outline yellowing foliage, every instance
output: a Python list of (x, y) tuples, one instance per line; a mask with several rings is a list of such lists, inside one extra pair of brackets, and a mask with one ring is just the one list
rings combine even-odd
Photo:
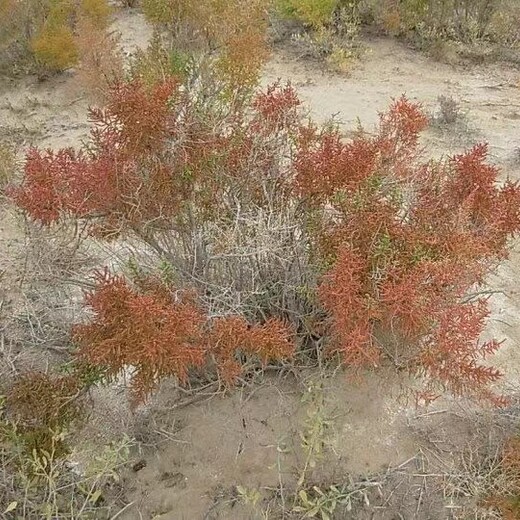
[(52, 71), (58, 71), (67, 69), (76, 64), (78, 58), (78, 54), (72, 30), (68, 27), (64, 25), (44, 27), (31, 42), (31, 48), (38, 63)]
[(81, 0), (79, 11), (82, 18), (87, 20), (92, 23), (93, 26), (98, 29), (104, 28), (108, 25), (111, 9), (106, 0)]
[(75, 40), (78, 27), (81, 23), (88, 23), (104, 38), (104, 32), (108, 25), (111, 9), (107, 0), (0, 0), (0, 67), (7, 71), (20, 70), (34, 71), (35, 65), (40, 72), (55, 72), (68, 68), (76, 63), (79, 57)]
[(279, 7), (283, 14), (289, 15), (298, 19), (303, 23), (316, 29), (322, 27), (330, 22), (335, 9), (338, 4), (338, 0), (280, 0)]
[(55, 26), (64, 25), (70, 25), (72, 16), (74, 12), (74, 5), (71, 0), (49, 0), (45, 16), (45, 25), (51, 25)]
[(142, 0), (141, 7), (146, 17), (151, 23), (162, 24), (173, 24), (176, 18), (182, 18), (185, 11), (186, 0)]
[(198, 58), (208, 59), (210, 65), (216, 65), (216, 69), (231, 86), (240, 85), (245, 86), (253, 84), (258, 78), (259, 69), (265, 60), (268, 52), (266, 35), (267, 27), (267, 11), (270, 5), (270, 0), (208, 0), (204, 2), (189, 0), (143, 0), (142, 7), (145, 15), (152, 23), (169, 27), (172, 33), (174, 48), (181, 52), (190, 52)]

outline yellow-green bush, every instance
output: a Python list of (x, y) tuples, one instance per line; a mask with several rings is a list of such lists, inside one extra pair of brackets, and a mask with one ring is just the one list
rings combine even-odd
[(64, 70), (76, 64), (78, 57), (77, 49), (75, 44), (74, 35), (71, 29), (65, 25), (57, 25), (53, 26), (43, 27), (31, 42), (31, 49), (37, 62), (47, 70), (52, 72)]
[(108, 24), (111, 9), (106, 0), (81, 0), (79, 7), (79, 16), (89, 21), (95, 27), (99, 29), (107, 26)]
[(298, 21), (304, 26), (304, 31), (293, 35), (293, 39), (302, 49), (304, 55), (323, 60), (332, 69), (338, 72), (348, 72), (357, 61), (361, 53), (359, 34), (361, 22), (361, 0), (276, 0), (275, 7), (280, 16)]
[(185, 12), (185, 6), (186, 2), (182, 0), (142, 0), (141, 5), (143, 11), (146, 17), (151, 23), (160, 24), (173, 24), (176, 18), (181, 18)]
[(84, 19), (89, 20), (95, 28), (103, 28), (107, 27), (110, 10), (107, 0), (0, 0), (0, 67), (3, 71), (32, 70), (37, 66), (40, 72), (56, 72), (73, 66), (78, 61), (78, 53), (75, 40), (77, 22)]
[(316, 29), (321, 27), (331, 22), (333, 14), (339, 3), (338, 0), (279, 0), (277, 7), (280, 12), (284, 15), (294, 17), (303, 23)]

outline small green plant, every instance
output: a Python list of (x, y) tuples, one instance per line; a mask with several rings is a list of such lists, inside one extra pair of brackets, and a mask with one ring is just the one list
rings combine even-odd
[(244, 503), (253, 507), (256, 507), (259, 502), (261, 498), (261, 493), (257, 489), (253, 488), (248, 488), (239, 485), (236, 489), (238, 494), (240, 498)]
[[(77, 520), (107, 520), (120, 512), (105, 497), (110, 483), (119, 482), (119, 472), (128, 460), (133, 441), (124, 437), (105, 446), (75, 451), (64, 457), (61, 446), (72, 441), (72, 433), (60, 432), (49, 438), (48, 449), (27, 451), (25, 436), (20, 434), (17, 425), (3, 414), (0, 418), (0, 433), (2, 434), (0, 446), (0, 462), (2, 469), (2, 480), (0, 484), (0, 496), (6, 505), (5, 510), (0, 509), (0, 515), (15, 514), (1, 518), (27, 518), (58, 519), (73, 518)], [(79, 472), (74, 461), (78, 458), (86, 461), (84, 469)]]
[(305, 460), (299, 474), (293, 503), (292, 512), (302, 515), (298, 518), (317, 518), (321, 520), (331, 520), (338, 511), (350, 512), (357, 501), (369, 505), (368, 490), (380, 484), (371, 480), (355, 482), (349, 475), (347, 482), (320, 484), (314, 483), (309, 471), (322, 465), (334, 422), (327, 409), (323, 381), (317, 381), (311, 380), (307, 385), (301, 401), (306, 405), (306, 416), (300, 436), (302, 449), (305, 455)]
[(308, 471), (316, 467), (318, 461), (322, 459), (327, 442), (328, 433), (332, 423), (329, 417), (326, 409), (322, 382), (311, 381), (307, 386), (306, 390), (301, 401), (307, 405), (306, 413), (306, 417), (303, 430), (300, 434), (301, 440), (301, 446), (305, 455), (305, 461), (298, 482), (298, 487), (303, 485), (307, 477)]
[(348, 504), (349, 493), (339, 489), (336, 485), (332, 485), (324, 490), (320, 489), (318, 486), (314, 486), (308, 491), (301, 489), (298, 494), (298, 505), (294, 506), (293, 511), (299, 513), (303, 513), (303, 518), (319, 518), (322, 520), (331, 520), (339, 505)]
[(315, 485), (306, 489), (301, 489), (298, 494), (297, 500), (292, 511), (303, 514), (302, 518), (318, 518), (322, 520), (331, 520), (335, 514), (343, 513), (343, 515), (347, 514), (350, 516), (342, 516), (336, 518), (350, 518), (352, 514), (353, 508), (356, 503), (370, 506), (369, 493), (371, 489), (380, 489), (381, 483), (376, 480), (366, 480), (354, 481), (351, 476), (347, 476), (348, 482), (339, 484), (333, 484), (320, 487)]

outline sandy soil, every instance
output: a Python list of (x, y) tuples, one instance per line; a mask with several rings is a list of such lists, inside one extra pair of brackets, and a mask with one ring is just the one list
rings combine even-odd
[[(310, 381), (308, 374), (269, 376), (226, 395), (202, 395), (202, 400), (180, 407), (177, 394), (166, 385), (147, 409), (133, 415), (128, 412), (125, 396), (119, 387), (101, 391), (94, 396), (99, 412), (87, 427), (87, 435), (108, 439), (126, 433), (141, 442), (136, 458), (142, 461), (126, 474), (122, 484), (126, 501), (133, 503), (119, 519), (201, 520), (262, 518), (256, 509), (237, 500), (236, 486), (258, 490), (271, 510), (272, 518), (277, 518), (274, 504), (293, 490), (304, 460), (300, 436), (309, 407), (301, 400)], [(430, 410), (419, 410), (402, 398), (401, 381), (383, 371), (354, 382), (342, 373), (325, 375), (323, 381), (327, 416), (332, 418), (330, 438), (323, 461), (310, 472), (309, 481), (321, 485), (371, 478), (381, 482), (382, 494), (368, 492), (366, 502), (337, 518), (425, 518), (463, 518), (465, 501), (457, 503), (432, 492), (430, 504), (423, 497), (427, 479), (416, 478), (428, 461), (431, 475), (443, 464), (447, 468), (456, 459), (452, 453), (473, 442), (479, 433), (474, 420), (485, 422), (488, 412), (474, 411), (466, 404), (445, 399)], [(277, 50), (266, 67), (263, 82), (291, 80), (316, 119), (323, 121), (335, 114), (348, 130), (360, 122), (369, 127), (377, 121), (377, 114), (403, 93), (433, 110), (438, 96), (445, 93), (459, 100), (466, 115), (464, 125), (452, 128), (428, 130), (423, 143), (428, 152), (437, 155), (450, 154), (481, 140), (489, 141), (492, 160), (502, 167), (505, 176), (520, 177), (519, 135), (520, 107), (519, 71), (500, 66), (464, 69), (438, 63), (386, 39), (367, 41), (370, 51), (348, 78), (324, 72), (319, 65), (297, 60), (289, 51)], [(88, 99), (78, 89), (72, 72), (42, 83), (30, 78), (0, 84), (0, 132), (16, 141), (22, 150), (30, 144), (44, 147), (73, 146), (86, 136)], [(517, 248), (489, 283), (493, 290), (502, 291), (493, 296), (489, 332), (506, 343), (492, 362), (506, 371), (503, 385), (516, 393), (520, 384), (519, 314), (520, 310), (520, 258)], [(13, 272), (13, 277), (5, 276), (3, 291), (8, 303), (12, 301), (17, 287), (16, 268), (12, 266), (12, 251), (23, 249), (23, 238), (12, 209), (3, 209), (0, 225), (0, 271)], [(118, 15), (114, 27), (121, 32), (126, 51), (146, 44), (151, 33), (139, 14), (130, 10)]]

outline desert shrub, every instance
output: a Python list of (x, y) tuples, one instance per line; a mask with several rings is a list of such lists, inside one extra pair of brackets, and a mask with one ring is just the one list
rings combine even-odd
[(275, 3), (275, 11), (279, 17), (295, 20), (302, 24), (303, 28), (299, 33), (293, 34), (293, 41), (301, 48), (302, 52), (313, 58), (324, 60), (333, 70), (348, 72), (361, 53), (361, 45), (359, 35), (361, 20), (360, 1), (348, 2), (341, 0), (306, 0), (302, 2), (294, 0), (281, 0)]
[[(90, 235), (107, 239), (122, 238), (138, 242), (131, 259), (137, 268), (127, 270), (137, 280), (162, 264), (166, 282), (197, 289), (201, 303), (176, 307), (171, 295), (167, 298), (147, 293), (135, 293), (120, 277), (109, 278), (89, 300), (101, 316), (90, 325), (77, 329), (74, 337), (85, 359), (109, 367), (112, 377), (129, 365), (138, 367), (134, 386), (137, 397), (150, 392), (157, 380), (169, 374), (184, 382), (190, 369), (208, 369), (208, 356), (212, 358), (222, 379), (229, 381), (239, 374), (242, 356), (265, 359), (289, 353), (292, 347), (282, 320), (301, 327), (313, 306), (302, 295), (306, 249), (293, 217), (298, 207), (289, 200), (286, 169), (299, 102), (291, 88), (273, 88), (256, 98), (251, 106), (190, 95), (179, 81), (172, 78), (150, 87), (137, 80), (114, 88), (106, 110), (92, 110), (91, 117), (95, 124), (91, 143), (82, 151), (41, 152), (33, 149), (25, 168), (27, 184), (11, 192), (16, 201), (47, 226), (66, 216), (86, 220)], [(119, 330), (107, 326), (106, 310), (97, 303), (104, 293), (114, 299), (125, 297), (131, 304), (164, 316), (158, 323), (144, 317), (150, 327), (147, 332), (131, 328), (137, 317), (131, 314)], [(150, 336), (157, 344), (156, 356), (147, 359)], [(108, 345), (126, 345), (117, 359)], [(136, 338), (133, 345), (123, 338), (129, 332)], [(181, 335), (180, 322), (192, 326)], [(179, 343), (170, 341), (176, 326)], [(100, 359), (103, 350), (109, 355)]]
[(91, 23), (93, 27), (99, 29), (104, 28), (108, 25), (111, 9), (108, 3), (104, 0), (81, 0), (78, 7), (78, 15), (80, 19), (87, 20)]
[(31, 50), (37, 63), (43, 70), (53, 72), (63, 70), (76, 64), (77, 60), (77, 51), (74, 42), (74, 36), (71, 26), (71, 18), (73, 14), (73, 4), (65, 0), (58, 0), (49, 3), (48, 8), (42, 25), (35, 30), (35, 34), (30, 41)]
[(297, 40), (308, 53), (324, 57), (333, 54), (332, 62), (337, 62), (340, 54), (351, 54), (343, 57), (344, 63), (360, 54), (359, 28), (364, 25), (380, 27), (389, 35), (403, 38), (439, 59), (452, 59), (459, 54), (471, 55), (482, 51), (477, 44), (486, 48), (494, 46), (516, 48), (520, 41), (520, 33), (517, 22), (520, 11), (519, 3), (506, 0), (479, 0), (470, 2), (465, 0), (316, 0), (276, 0), (275, 11), (279, 17), (296, 20), (306, 28)]
[(26, 70), (38, 69), (40, 73), (51, 73), (72, 67), (77, 63), (79, 56), (75, 38), (76, 20), (88, 21), (98, 29), (106, 28), (110, 8), (105, 0), (25, 0), (19, 1), (3, 0), (0, 4), (0, 62), (0, 66), (5, 70), (21, 69)]
[(199, 69), (205, 70), (209, 68), (219, 72), (222, 80), (226, 80), (232, 90), (254, 85), (258, 80), (260, 69), (268, 54), (266, 35), (267, 27), (267, 8), (270, 3), (266, 0), (225, 0), (213, 0), (203, 3), (187, 0), (164, 1), (160, 0), (144, 0), (142, 6), (145, 16), (159, 28), (166, 28), (170, 38), (169, 48), (174, 48), (180, 54), (189, 54), (197, 63)]
[(243, 367), (237, 357), (240, 353), (255, 356), (266, 362), (271, 359), (280, 359), (290, 356), (294, 349), (290, 331), (280, 320), (271, 319), (260, 325), (250, 325), (240, 316), (226, 316), (210, 320), (193, 297), (149, 280), (141, 280), (141, 290), (130, 287), (127, 281), (118, 276), (111, 276), (106, 272), (98, 276), (98, 285), (87, 297), (87, 303), (96, 315), (90, 323), (74, 327), (73, 338), (80, 347), (79, 356), (90, 364), (108, 369), (104, 375), (110, 379), (119, 375), (126, 367), (135, 367), (131, 384), (135, 403), (139, 403), (153, 391), (160, 380), (166, 377), (175, 377), (181, 383), (187, 383), (190, 371), (203, 367), (213, 359), (220, 375), (226, 382), (231, 383), (241, 374)]
[(78, 20), (76, 28), (75, 45), (77, 49), (80, 64), (77, 76), (77, 82), (94, 99), (98, 101), (104, 100), (111, 85), (123, 80), (125, 76), (124, 60), (118, 37), (114, 33), (109, 33), (103, 25), (99, 25), (87, 17), (83, 17)]
[(146, 49), (138, 49), (129, 60), (129, 72), (128, 76), (133, 80), (138, 80), (149, 86), (156, 84), (161, 81), (166, 77), (172, 75), (179, 78), (184, 81), (194, 74), (193, 60), (190, 54), (174, 48), (168, 40), (163, 38), (159, 31), (155, 31), (149, 44)]
[[(158, 277), (168, 296), (136, 291), (118, 275), (104, 279), (98, 292), (89, 298), (96, 316), (76, 338), (90, 363), (107, 364), (114, 375), (125, 365), (136, 366), (136, 394), (146, 394), (162, 376), (173, 375), (184, 381), (191, 369), (208, 368), (205, 353), (210, 351), (223, 378), (239, 370), (240, 351), (253, 352), (247, 334), (263, 334), (271, 319), (286, 321), (299, 335), (298, 344), (309, 351), (325, 346), (326, 352), (338, 354), (345, 365), (358, 368), (378, 365), (386, 360), (426, 381), (425, 397), (443, 392), (498, 400), (488, 389), (500, 376), (499, 371), (481, 363), (499, 347), (498, 341), (478, 342), (489, 310), (478, 289), (485, 277), (508, 252), (508, 240), (520, 230), (520, 187), (511, 181), (498, 182), (499, 170), (487, 162), (487, 147), (479, 144), (467, 152), (444, 160), (425, 160), (418, 145), (420, 132), (427, 126), (428, 118), (418, 105), (403, 98), (394, 102), (373, 135), (360, 131), (348, 142), (334, 123), (320, 127), (306, 120), (293, 87), (272, 86), (248, 102), (201, 96), (173, 77), (150, 87), (137, 80), (116, 86), (105, 109), (90, 112), (94, 126), (90, 143), (81, 150), (29, 151), (23, 184), (10, 190), (13, 199), (30, 217), (49, 227), (65, 217), (82, 221), (91, 235), (103, 240), (123, 240), (131, 254), (115, 264), (135, 280)], [(196, 291), (198, 304), (183, 302), (183, 289)], [(220, 354), (214, 349), (221, 341), (223, 337), (237, 338)], [(201, 329), (212, 345), (199, 350)], [(271, 333), (284, 344), (285, 332), (275, 326)], [(167, 348), (177, 349), (181, 365)], [(140, 370), (151, 387), (139, 381)]]
[(32, 51), (37, 62), (40, 65), (46, 70), (53, 71), (59, 71), (64, 70), (76, 64), (78, 57), (77, 50), (75, 46), (74, 37), (72, 30), (65, 26), (58, 26), (54, 27), (43, 28), (35, 37), (31, 43)]
[(36, 30), (41, 29), (45, 18), (45, 13), (48, 12), (48, 2), (44, 0), (40, 2), (34, 1), (20, 2), (13, 0), (0, 0), (0, 66), (3, 70), (7, 70), (18, 67), (23, 68), (28, 65), (28, 56), (30, 53), (30, 42)]
[(492, 483), (494, 488), (492, 493), (484, 499), (482, 505), (487, 508), (491, 508), (499, 511), (503, 520), (516, 520), (520, 514), (520, 437), (514, 436), (507, 440), (501, 454), (500, 474), (496, 481)]
[(418, 107), (403, 98), (395, 102), (388, 113), (382, 115), (376, 136), (358, 135), (351, 143), (344, 143), (337, 127), (321, 132), (311, 127), (306, 135), (300, 154), (296, 159), (297, 184), (301, 193), (318, 212), (316, 246), (327, 270), (318, 289), (321, 299), (331, 318), (331, 348), (339, 351), (349, 365), (377, 365), (384, 350), (382, 345), (393, 344), (387, 334), (394, 337), (395, 362), (431, 379), (432, 393), (437, 384), (457, 395), (474, 393), (484, 398), (487, 386), (499, 377), (498, 370), (478, 364), (500, 346), (496, 341), (477, 342), (488, 313), (485, 300), (467, 297), (499, 260), (507, 254), (507, 240), (520, 229), (518, 205), (520, 190), (516, 183), (497, 184), (498, 169), (486, 163), (487, 147), (479, 144), (466, 153), (438, 162), (421, 162), (418, 144), (419, 134), (427, 124), (427, 118)]
[(62, 441), (62, 436), (74, 421), (80, 418), (84, 406), (80, 398), (82, 389), (79, 379), (74, 376), (57, 376), (36, 372), (24, 374), (18, 377), (6, 394), (6, 410), (10, 418), (10, 422), (3, 422), (2, 436), (8, 438), (16, 434), (19, 444), (29, 453), (54, 451), (55, 456), (66, 454), (67, 447)]
[(389, 33), (393, 35), (404, 36), (416, 42), (419, 46), (427, 48), (441, 46), (443, 42), (451, 42), (469, 44), (483, 42), (513, 45), (518, 43), (518, 29), (514, 21), (518, 15), (518, 6), (506, 0), (480, 0), (468, 2), (464, 0), (443, 0), (439, 1), (421, 0), (408, 0), (402, 1), (386, 0), (382, 2), (367, 2), (368, 8), (372, 10), (374, 19)]
[(453, 125), (459, 122), (464, 116), (461, 111), (460, 105), (453, 97), (442, 95), (437, 98), (438, 104), (438, 112), (432, 116), (432, 122), (438, 125), (444, 126), (447, 125)]

